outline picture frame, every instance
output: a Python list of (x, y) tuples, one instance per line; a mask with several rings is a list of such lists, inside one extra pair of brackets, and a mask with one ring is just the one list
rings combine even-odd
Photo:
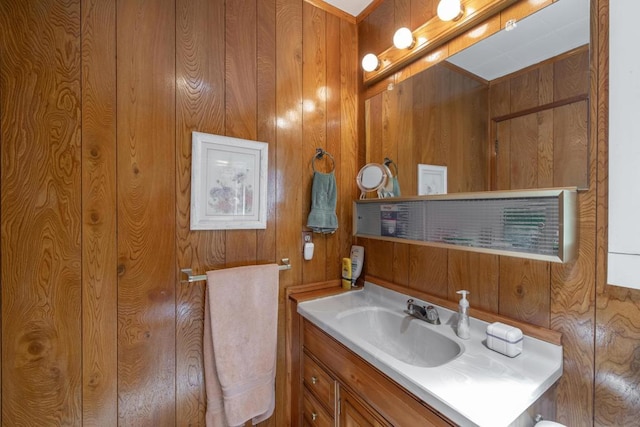
[(195, 230), (265, 229), (267, 217), (267, 185), (268, 143), (193, 131), (192, 136), (192, 164), (190, 229)]
[(422, 164), (418, 164), (418, 195), (447, 194), (447, 167), (445, 166)]

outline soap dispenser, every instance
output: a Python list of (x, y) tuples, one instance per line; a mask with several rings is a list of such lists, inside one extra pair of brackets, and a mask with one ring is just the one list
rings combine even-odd
[(466, 290), (461, 290), (456, 293), (463, 295), (459, 302), (458, 318), (457, 327), (456, 331), (458, 336), (463, 339), (470, 339), (470, 328), (469, 317), (468, 313), (469, 303), (466, 297), (470, 292)]

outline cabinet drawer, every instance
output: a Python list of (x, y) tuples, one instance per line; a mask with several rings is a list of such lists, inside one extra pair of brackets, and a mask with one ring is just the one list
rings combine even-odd
[(329, 427), (335, 425), (334, 419), (307, 389), (305, 389), (303, 395), (303, 426), (308, 426)]
[(333, 378), (310, 357), (306, 354), (304, 354), (303, 363), (303, 378), (304, 384), (326, 408), (333, 411), (335, 404), (335, 382)]

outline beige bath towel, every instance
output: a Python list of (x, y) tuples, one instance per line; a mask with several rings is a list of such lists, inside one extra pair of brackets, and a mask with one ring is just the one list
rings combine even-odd
[(275, 379), (279, 270), (277, 264), (267, 264), (218, 270), (207, 272), (207, 300), (205, 305), (204, 358), (207, 399), (206, 426), (213, 427), (239, 426), (251, 419), (254, 425), (269, 418), (273, 413), (275, 405)]

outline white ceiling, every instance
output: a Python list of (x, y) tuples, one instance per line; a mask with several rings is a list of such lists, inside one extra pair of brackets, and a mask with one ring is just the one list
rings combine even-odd
[[(589, 0), (559, 0), (519, 22), (514, 30), (508, 32), (503, 30), (492, 36), (479, 42), (448, 59), (448, 61), (486, 80), (491, 80), (521, 69), (585, 44), (589, 43)], [(360, 14), (373, 0), (323, 0), (354, 16)]]
[(447, 59), (450, 62), (488, 81), (513, 72), (589, 43), (589, 0), (559, 0), (517, 23), (517, 27), (510, 31), (503, 30)]
[(325, 2), (334, 6), (354, 16), (358, 15), (368, 6), (372, 3), (372, 0), (324, 0)]

